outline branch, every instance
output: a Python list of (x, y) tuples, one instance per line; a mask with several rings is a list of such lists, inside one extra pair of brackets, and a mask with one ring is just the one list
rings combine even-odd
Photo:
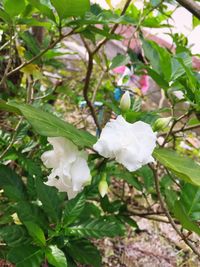
[(69, 34), (63, 35), (62, 35), (56, 40), (52, 43), (46, 48), (43, 50), (37, 55), (30, 59), (30, 60), (23, 63), (17, 67), (6, 74), (6, 77), (8, 77), (12, 75), (21, 69), (30, 64), (41, 57), (42, 56), (49, 50), (55, 47), (60, 41), (66, 37), (67, 37), (73, 34), (75, 30), (74, 28), (73, 30), (68, 33)]
[[(97, 46), (93, 51), (91, 51), (88, 45), (85, 41), (83, 37), (82, 40), (88, 53), (89, 58), (88, 60), (88, 64), (85, 82), (84, 86), (83, 91), (84, 98), (89, 108), (94, 121), (99, 131), (101, 131), (101, 127), (96, 116), (95, 110), (92, 103), (89, 99), (88, 97), (88, 93), (90, 85), (90, 79), (92, 74), (93, 68), (93, 57), (108, 40), (108, 38), (104, 38)], [(125, 5), (120, 15), (124, 15), (132, 0), (127, 0)], [(112, 29), (111, 28), (110, 34), (114, 33), (117, 28), (119, 24), (115, 24)]]
[(101, 131), (101, 127), (96, 116), (95, 110), (93, 105), (89, 99), (88, 94), (88, 92), (90, 84), (90, 80), (93, 68), (93, 55), (88, 51), (88, 57), (89, 55), (87, 71), (86, 75), (85, 82), (83, 90), (83, 95), (86, 102), (89, 108), (94, 121), (99, 131)]
[(200, 253), (196, 248), (179, 229), (174, 221), (165, 205), (165, 203), (162, 197), (160, 189), (159, 180), (158, 176), (157, 171), (150, 163), (149, 166), (152, 170), (154, 175), (155, 186), (157, 194), (161, 207), (169, 221), (172, 226), (176, 232), (182, 239), (191, 249), (200, 259)]
[[(200, 124), (196, 125), (193, 125), (183, 128), (171, 131), (172, 136), (173, 135), (178, 133), (183, 132), (194, 130), (200, 128)], [(159, 134), (159, 136), (165, 136), (169, 134), (167, 133), (163, 133)]]
[(13, 56), (12, 58), (13, 44), (13, 39), (14, 41), (12, 34), (13, 30), (11, 27), (10, 34), (9, 45), (10, 43), (9, 50), (9, 57), (7, 65), (4, 73), (2, 78), (0, 82), (0, 87), (3, 83), (4, 84), (5, 81), (7, 77), (12, 64), (12, 60)]
[(189, 11), (196, 17), (199, 19), (200, 19), (200, 5), (194, 1), (192, 0), (176, 0), (180, 5), (184, 7)]

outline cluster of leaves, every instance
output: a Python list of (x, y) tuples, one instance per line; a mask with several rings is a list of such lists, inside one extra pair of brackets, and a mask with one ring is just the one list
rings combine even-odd
[[(186, 111), (188, 117), (192, 114), (197, 116), (195, 122), (199, 123), (198, 114), (200, 105), (199, 90), (200, 86), (199, 75), (192, 67), (192, 55), (185, 42), (176, 35), (172, 36), (177, 46), (174, 54), (156, 43), (143, 38), (140, 27), (166, 27), (165, 21), (171, 14), (160, 1), (149, 1), (143, 11), (137, 9), (134, 5), (130, 5), (126, 13), (120, 16), (120, 11), (103, 10), (97, 5), (90, 5), (89, 0), (4, 0), (0, 5), (0, 26), (3, 32), (2, 38), (5, 44), (0, 48), (6, 56), (0, 58), (2, 68), (0, 85), (2, 89), (1, 93), (0, 108), (7, 116), (8, 112), (25, 118), (13, 134), (5, 129), (0, 132), (0, 148), (5, 152), (0, 157), (0, 186), (3, 190), (0, 197), (1, 215), (1, 223), (0, 237), (5, 244), (0, 255), (18, 267), (39, 266), (44, 263), (54, 267), (75, 266), (79, 263), (91, 265), (95, 267), (101, 266), (101, 255), (91, 240), (106, 237), (125, 235), (125, 227), (128, 223), (133, 229), (139, 228), (133, 219), (127, 203), (123, 197), (112, 201), (108, 196), (101, 198), (98, 191), (98, 186), (103, 172), (107, 177), (107, 182), (112, 186), (112, 178), (126, 182), (142, 195), (157, 201), (159, 193), (154, 186), (155, 174), (148, 165), (133, 173), (129, 173), (113, 162), (107, 162), (93, 154), (88, 158), (92, 175), (92, 182), (72, 200), (68, 200), (65, 193), (60, 193), (54, 188), (44, 184), (47, 173), (41, 167), (40, 156), (47, 148), (46, 137), (62, 136), (70, 140), (80, 148), (91, 148), (96, 141), (96, 137), (88, 132), (77, 128), (53, 114), (52, 104), (57, 99), (57, 95), (68, 87), (67, 95), (76, 102), (83, 97), (79, 90), (72, 92), (68, 83), (62, 84), (66, 74), (65, 67), (56, 57), (64, 54), (58, 48), (63, 38), (72, 34), (79, 35), (95, 49), (101, 41), (113, 39), (118, 41), (123, 37), (110, 30), (109, 24), (118, 24), (135, 26), (139, 31), (145, 57), (145, 64), (138, 60), (131, 50), (128, 54), (118, 55), (110, 62), (103, 53), (93, 55), (98, 66), (105, 62), (107, 72), (115, 67), (128, 64), (135, 68), (136, 73), (146, 72), (163, 90), (174, 111), (178, 102), (171, 92), (179, 90), (190, 104)], [(162, 165), (161, 177), (159, 185), (162, 196), (165, 200), (171, 215), (179, 221), (183, 229), (200, 234), (200, 228), (198, 224), (200, 220), (200, 166), (191, 159), (177, 154), (175, 145), (173, 150), (161, 147), (156, 149), (153, 155), (157, 162), (157, 168)], [(132, 108), (125, 115), (129, 123), (141, 120), (153, 125), (156, 119), (169, 109), (159, 109), (148, 112), (142, 110), (140, 97), (133, 100)], [(112, 97), (113, 85), (108, 76), (98, 91), (96, 97), (111, 112), (120, 113), (119, 105)], [(53, 85), (44, 74), (44, 70), (59, 73), (62, 83), (56, 86), (58, 90), (54, 93)], [(30, 32), (37, 27), (42, 27), (47, 32), (40, 43)], [(166, 143), (170, 143), (170, 138), (174, 137), (173, 128), (168, 129), (164, 134)], [(40, 85), (47, 86), (47, 95), (41, 95)], [(6, 127), (16, 123), (16, 118), (10, 117)], [(153, 14), (154, 8), (159, 10), (158, 17)], [(31, 87), (34, 87), (34, 99), (31, 94)], [(79, 89), (83, 77), (76, 84)], [(175, 126), (178, 119), (172, 118)], [(95, 84), (95, 78), (90, 81)]]

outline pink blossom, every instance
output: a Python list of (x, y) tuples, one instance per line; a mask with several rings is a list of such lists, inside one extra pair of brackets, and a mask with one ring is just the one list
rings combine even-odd
[(119, 74), (123, 74), (126, 68), (126, 66), (118, 66), (120, 67), (115, 67), (117, 68), (113, 69), (113, 72)]

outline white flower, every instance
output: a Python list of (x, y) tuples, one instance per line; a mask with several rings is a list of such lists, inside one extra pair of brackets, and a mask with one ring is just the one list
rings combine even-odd
[(48, 168), (52, 168), (51, 174), (48, 177), (48, 181), (45, 183), (50, 186), (54, 186), (61, 192), (67, 192), (69, 199), (75, 197), (82, 189), (85, 184), (90, 181), (90, 172), (89, 168), (87, 164), (87, 155), (84, 151), (79, 151), (77, 147), (73, 143), (67, 139), (63, 137), (53, 137), (48, 139), (49, 143), (53, 146), (53, 150), (47, 151), (42, 154), (41, 158), (44, 164)]
[(98, 153), (106, 158), (113, 158), (119, 163), (123, 165), (130, 171), (134, 171), (138, 169), (144, 165), (154, 161), (152, 153), (156, 145), (156, 133), (153, 132), (150, 125), (141, 121), (136, 122), (132, 124), (127, 122), (122, 116), (118, 116), (116, 120), (112, 120), (106, 124), (105, 128), (102, 131), (100, 138), (97, 142), (93, 147)]
[(131, 104), (131, 100), (130, 96), (129, 91), (126, 91), (123, 95), (120, 102), (120, 109), (123, 111), (128, 111), (130, 108)]

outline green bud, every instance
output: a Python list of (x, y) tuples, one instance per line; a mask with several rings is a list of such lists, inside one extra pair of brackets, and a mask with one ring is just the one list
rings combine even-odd
[(131, 100), (130, 95), (128, 91), (126, 91), (121, 98), (120, 105), (120, 109), (124, 112), (128, 111), (130, 108), (131, 104)]
[(156, 120), (153, 126), (153, 130), (155, 131), (159, 131), (163, 130), (167, 127), (168, 127), (169, 124), (172, 119), (172, 117), (168, 117), (166, 118), (160, 118)]
[(108, 185), (106, 179), (103, 178), (100, 182), (98, 186), (99, 192), (102, 198), (108, 193)]

